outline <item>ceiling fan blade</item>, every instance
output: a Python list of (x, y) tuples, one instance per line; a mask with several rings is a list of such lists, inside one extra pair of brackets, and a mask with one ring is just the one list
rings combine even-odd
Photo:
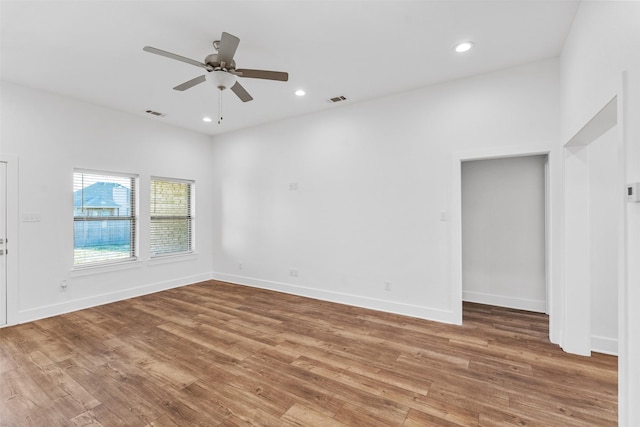
[(247, 102), (253, 100), (252, 96), (247, 92), (243, 86), (241, 86), (239, 82), (236, 82), (231, 88), (231, 89), (243, 102)]
[(145, 46), (143, 49), (144, 51), (152, 53), (163, 56), (168, 58), (173, 59), (210, 70), (213, 68), (206, 64), (169, 52), (149, 46)]
[(181, 84), (173, 88), (175, 90), (179, 91), (183, 91), (203, 82), (206, 80), (206, 76), (202, 74), (202, 76), (197, 77)]
[(236, 51), (240, 41), (241, 40), (237, 37), (223, 31), (221, 38), (218, 50), (217, 59), (219, 63), (231, 64)]
[(263, 70), (241, 69), (236, 69), (236, 71), (240, 77), (254, 78), (271, 80), (282, 81), (288, 81), (288, 72), (269, 71)]

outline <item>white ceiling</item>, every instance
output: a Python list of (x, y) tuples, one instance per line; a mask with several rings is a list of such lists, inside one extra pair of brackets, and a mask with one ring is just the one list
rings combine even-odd
[[(559, 55), (577, 9), (578, 1), (481, 1), (327, 1), (160, 1), (3, 1), (0, 10), (1, 60), (0, 77), (5, 80), (64, 95), (211, 135), (339, 106), (327, 100), (342, 94), (349, 99), (343, 105)], [(173, 86), (203, 74), (201, 68), (145, 52), (141, 48), (148, 45), (200, 61), (214, 51), (212, 45), (224, 30), (241, 39), (235, 58), (238, 68), (254, 68), (289, 72), (289, 83), (243, 78), (240, 82), (255, 99), (243, 104), (230, 90), (222, 93), (224, 124), (217, 125), (218, 95), (215, 88), (204, 83), (182, 92), (172, 90)], [(477, 44), (473, 50), (463, 55), (454, 53), (453, 46), (462, 40), (472, 40)], [(149, 109), (165, 113), (165, 118), (154, 117), (143, 112)], [(307, 96), (300, 98), (292, 93), (299, 88), (306, 90)], [(202, 123), (202, 116), (214, 117), (213, 123)]]

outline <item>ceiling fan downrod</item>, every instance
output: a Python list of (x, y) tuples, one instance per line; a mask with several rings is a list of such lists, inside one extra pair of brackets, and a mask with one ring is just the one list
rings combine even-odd
[(221, 124), (223, 119), (222, 114), (222, 90), (221, 88), (218, 92), (218, 125), (220, 125)]

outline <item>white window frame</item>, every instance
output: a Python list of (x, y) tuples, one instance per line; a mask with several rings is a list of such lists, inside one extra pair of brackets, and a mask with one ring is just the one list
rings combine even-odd
[[(195, 250), (195, 182), (194, 180), (170, 178), (159, 176), (151, 176), (149, 184), (149, 215), (150, 219), (149, 226), (149, 252), (151, 260), (192, 254), (196, 251)], [(184, 184), (188, 185), (189, 190), (188, 195), (188, 211), (187, 215), (154, 215), (154, 196), (153, 192), (154, 186), (154, 181)], [(175, 251), (156, 253), (153, 252), (151, 245), (153, 238), (153, 225), (154, 221), (169, 219), (180, 219), (187, 220), (187, 238), (188, 246), (186, 250)]]
[[(73, 221), (74, 225), (73, 238), (74, 241), (73, 246), (74, 253), (73, 258), (73, 270), (80, 270), (90, 268), (108, 266), (129, 263), (138, 260), (139, 224), (139, 202), (138, 198), (139, 188), (139, 176), (136, 174), (108, 171), (74, 168), (73, 173), (73, 180), (75, 185), (76, 174), (106, 176), (104, 177), (125, 178), (130, 179), (131, 185), (129, 198), (130, 208), (130, 214), (127, 216), (93, 216), (89, 215), (81, 216), (76, 216), (75, 211), (75, 205), (73, 208)], [(75, 239), (75, 223), (80, 222), (107, 221), (130, 221), (129, 252), (129, 257), (125, 258), (111, 259), (107, 258), (91, 262), (81, 263), (76, 263), (75, 252), (76, 248)]]

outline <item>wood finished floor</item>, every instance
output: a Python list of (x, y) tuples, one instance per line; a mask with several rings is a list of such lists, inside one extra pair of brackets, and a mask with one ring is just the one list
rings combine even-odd
[(448, 325), (214, 281), (210, 281), (0, 330), (0, 425), (5, 426), (188, 426), (192, 425), (215, 426), (265, 425), (276, 426), (494, 426), (498, 425), (595, 426), (617, 425), (617, 358), (599, 354), (589, 358), (566, 354), (547, 341), (548, 319), (544, 315), (473, 304), (464, 304), (464, 326)]

